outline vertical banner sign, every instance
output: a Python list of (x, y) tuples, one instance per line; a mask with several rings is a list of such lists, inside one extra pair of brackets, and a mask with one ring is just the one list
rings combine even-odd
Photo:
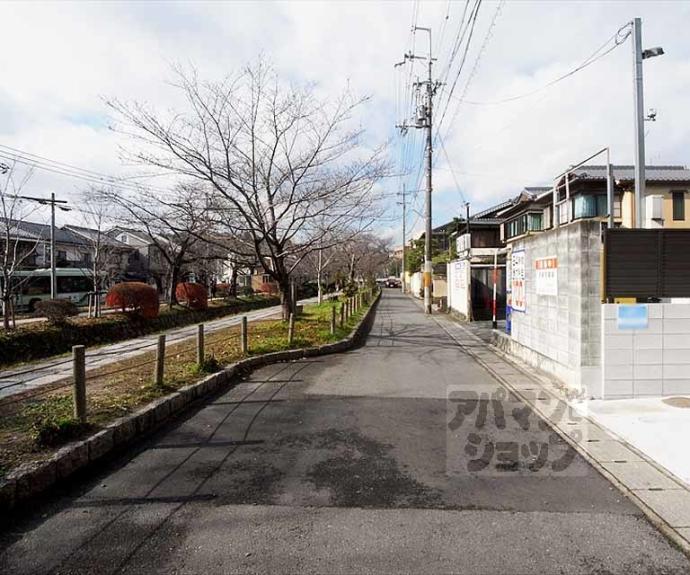
[(558, 296), (558, 260), (556, 256), (551, 257), (539, 258), (535, 260), (535, 291), (537, 295)]
[(457, 289), (465, 289), (466, 285), (466, 274), (465, 270), (466, 260), (454, 262), (454, 287)]
[(511, 307), (513, 311), (526, 311), (525, 286), (525, 281), (526, 277), (525, 270), (525, 254), (524, 250), (514, 250), (511, 256)]

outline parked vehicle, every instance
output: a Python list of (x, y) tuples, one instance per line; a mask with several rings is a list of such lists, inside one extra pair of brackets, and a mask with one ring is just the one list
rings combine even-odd
[(388, 277), (385, 284), (387, 288), (401, 288), (402, 284), (401, 285), (401, 280), (395, 277)]
[[(15, 286), (15, 304), (17, 311), (26, 311), (33, 312), (36, 305), (40, 301), (51, 299), (50, 287), (51, 275), (51, 270), (46, 268), (31, 270), (22, 270), (15, 272), (13, 279)], [(56, 273), (57, 287), (57, 298), (66, 299), (78, 305), (88, 305), (88, 295), (93, 289), (93, 283), (90, 270), (81, 268), (57, 268)]]

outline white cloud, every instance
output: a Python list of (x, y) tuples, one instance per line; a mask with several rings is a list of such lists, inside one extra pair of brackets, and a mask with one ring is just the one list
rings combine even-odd
[[(264, 52), (287, 79), (316, 82), (321, 93), (336, 94), (348, 84), (355, 93), (371, 95), (373, 99), (361, 121), (370, 131), (369, 141), (384, 141), (396, 132), (394, 65), (408, 48), (413, 2), (334, 2), (14, 3), (4, 6), (0, 51), (0, 143), (91, 169), (117, 174), (123, 171), (117, 155), (118, 138), (107, 129), (107, 112), (101, 96), (144, 100), (162, 108), (175, 105), (175, 94), (168, 84), (171, 63), (193, 63), (205, 77), (219, 78)], [(546, 183), (566, 166), (600, 147), (611, 146), (614, 162), (631, 163), (633, 146), (631, 58), (629, 40), (611, 54), (571, 78), (523, 100), (494, 106), (462, 105), (453, 123), (444, 127), (445, 144), (462, 191), (477, 209), (517, 192), (524, 185)], [(648, 124), (647, 161), (689, 163), (687, 94), (690, 89), (690, 41), (681, 23), (689, 21), (690, 4), (677, 2), (507, 2), (498, 17), (466, 96), (474, 101), (495, 100), (531, 91), (576, 66), (629, 19), (642, 16), (644, 46), (663, 45), (667, 55), (645, 62), (645, 104), (658, 110), (658, 122)], [(420, 2), (417, 25), (433, 27), (440, 58), (435, 69), (442, 70), (449, 45), (455, 36), (464, 2)], [(442, 152), (438, 149), (433, 218), (438, 224), (459, 213), (461, 199)], [(484, 0), (466, 65), (472, 68), (498, 4)], [(33, 192), (55, 191), (72, 197), (77, 181), (41, 173), (31, 183)], [(419, 32), (416, 49), (424, 53), (426, 37)], [(385, 185), (395, 192), (398, 184), (392, 180)], [(465, 89), (462, 77), (456, 96)]]

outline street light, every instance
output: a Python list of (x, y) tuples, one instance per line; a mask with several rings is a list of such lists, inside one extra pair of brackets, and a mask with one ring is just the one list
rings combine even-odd
[(633, 51), (634, 77), (635, 129), (636, 127), (635, 160), (635, 228), (642, 228), (644, 224), (644, 208), (643, 201), (645, 197), (646, 178), (645, 171), (644, 113), (643, 90), (643, 79), (642, 60), (665, 54), (663, 48), (657, 47), (643, 50), (641, 42), (641, 18), (636, 18), (632, 21), (633, 33), (632, 45)]

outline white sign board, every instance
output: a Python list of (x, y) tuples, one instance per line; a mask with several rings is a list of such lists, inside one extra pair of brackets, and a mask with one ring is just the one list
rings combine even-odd
[(466, 268), (467, 260), (462, 260), (460, 261), (454, 261), (454, 284), (455, 289), (466, 289)]
[(551, 257), (539, 258), (535, 260), (535, 291), (537, 295), (558, 296), (558, 258), (552, 255)]
[(525, 282), (526, 278), (525, 269), (525, 254), (524, 250), (517, 250), (512, 252), (511, 257), (510, 273), (511, 283), (511, 306), (514, 311), (526, 311), (525, 290)]

